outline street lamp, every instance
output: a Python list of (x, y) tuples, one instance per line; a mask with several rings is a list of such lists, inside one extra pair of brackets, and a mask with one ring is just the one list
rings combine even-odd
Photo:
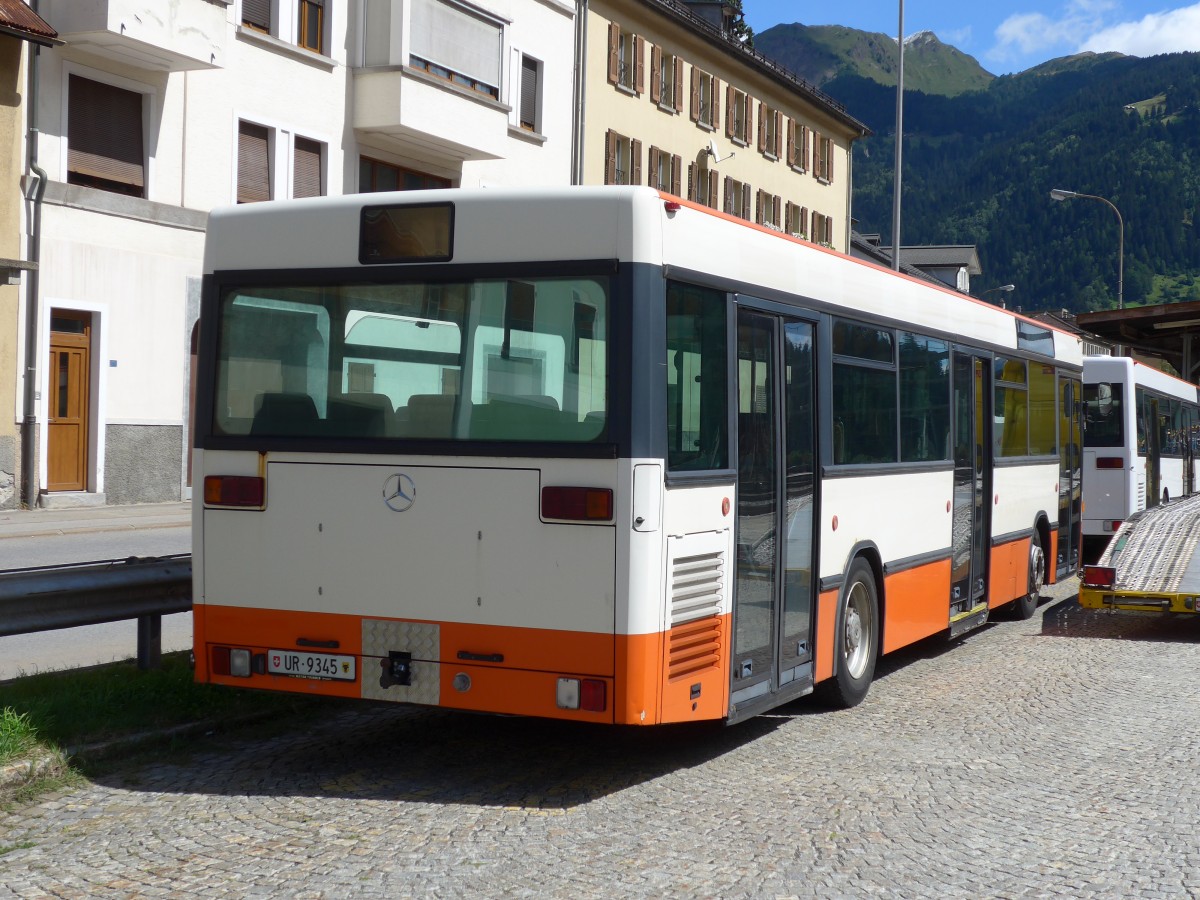
[(1124, 233), (1123, 220), (1120, 212), (1112, 202), (1103, 197), (1061, 189), (1051, 189), (1050, 198), (1057, 201), (1080, 198), (1097, 200), (1109, 206), (1117, 216), (1119, 228), (1118, 275), (1118, 288), (1117, 293), (1118, 309), (1124, 310), (1123, 297), (1123, 237)]
[[(1008, 284), (985, 290), (981, 295), (981, 299), (986, 297), (989, 293), (998, 292), (1009, 293), (1015, 290), (1015, 284)], [(1001, 304), (1002, 308), (1006, 308), (1006, 302), (1001, 299)]]

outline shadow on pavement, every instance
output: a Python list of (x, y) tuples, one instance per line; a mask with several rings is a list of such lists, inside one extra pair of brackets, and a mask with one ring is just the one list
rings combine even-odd
[(1200, 620), (1176, 616), (1085, 609), (1080, 606), (1076, 597), (1069, 597), (1058, 602), (1046, 610), (1043, 617), (1041, 634), (1045, 636), (1190, 643), (1200, 643)]

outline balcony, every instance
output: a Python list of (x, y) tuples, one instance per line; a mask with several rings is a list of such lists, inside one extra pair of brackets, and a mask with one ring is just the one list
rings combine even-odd
[(54, 0), (45, 14), (70, 47), (141, 69), (172, 72), (223, 67), (227, 29), (228, 0)]
[(507, 153), (509, 107), (486, 95), (408, 66), (356, 69), (354, 76), (353, 127), (362, 135), (368, 135), (399, 153), (418, 151), (464, 161), (503, 158)]

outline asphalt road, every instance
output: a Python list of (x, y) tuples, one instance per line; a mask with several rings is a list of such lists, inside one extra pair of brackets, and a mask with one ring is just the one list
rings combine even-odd
[[(173, 527), (0, 538), (0, 570), (23, 567), (59, 565), (72, 563), (190, 553), (191, 529), (177, 526)], [(4, 637), (0, 637), (0, 681), (34, 672), (104, 663), (136, 656), (137, 647), (137, 622), (131, 620), (86, 627)], [(163, 617), (162, 646), (164, 652), (189, 648), (191, 644), (191, 616), (189, 612)]]
[(1200, 623), (1126, 618), (1079, 610), (1070, 583), (1053, 589), (1032, 620), (995, 622), (954, 642), (931, 640), (886, 658), (863, 706), (833, 713), (803, 701), (731, 728), (614, 729), (356, 703), (324, 722), (276, 733), (209, 740), (168, 761), (130, 766), (119, 773), (0, 817), (0, 897), (721, 897), (1179, 897), (1200, 895), (1200, 785), (1194, 775), (1200, 708), (1196, 671)]

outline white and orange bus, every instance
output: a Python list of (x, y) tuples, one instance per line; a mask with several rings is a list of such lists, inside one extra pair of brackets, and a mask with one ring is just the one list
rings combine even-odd
[(1096, 356), (1084, 358), (1083, 391), (1085, 415), (1084, 446), (1084, 538), (1092, 547), (1090, 555), (1097, 555), (1121, 524), (1134, 513), (1195, 493), (1198, 488), (1194, 462), (1200, 433), (1200, 409), (1197, 386), (1127, 357)]
[(368, 194), (236, 207), (211, 214), (205, 261), (194, 476), (204, 489), (194, 513), (194, 635), (197, 680), (228, 685), (617, 724), (743, 719), (814, 690), (845, 706), (864, 699), (879, 655), (936, 634), (960, 635), (1003, 607), (1031, 616), (1043, 581), (1055, 579), (1079, 532), (1068, 502), (1079, 476), (1061, 451), (1076, 415), (1081, 356), (1076, 338), (951, 291), (647, 189), (600, 187)]

